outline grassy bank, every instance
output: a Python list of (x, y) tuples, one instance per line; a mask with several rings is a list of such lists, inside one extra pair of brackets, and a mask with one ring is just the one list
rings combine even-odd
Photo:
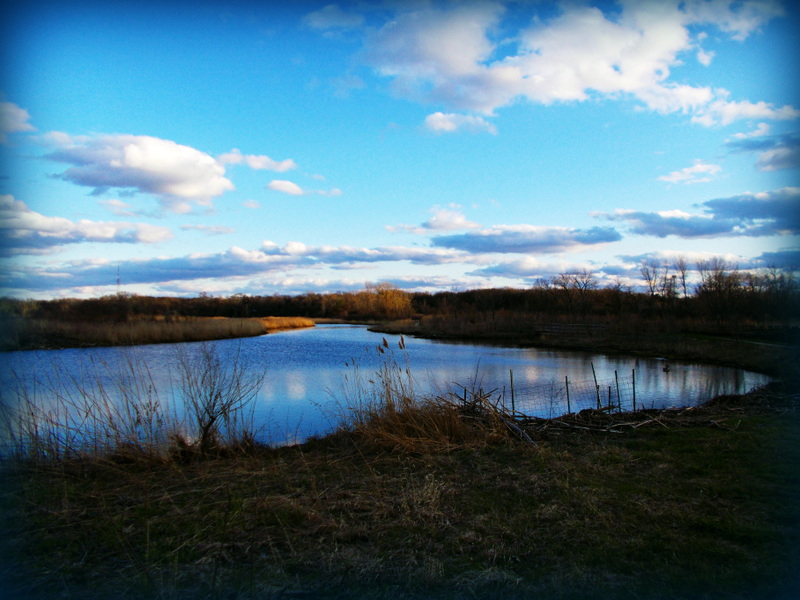
[(212, 454), (193, 452), (157, 456), (127, 452), (51, 462), (5, 464), (3, 471), (3, 588), (9, 597), (48, 598), (441, 598), (794, 598), (800, 589), (796, 567), (800, 558), (800, 441), (798, 399), (772, 388), (742, 397), (722, 398), (703, 408), (610, 415), (595, 411), (523, 425), (527, 439), (512, 429), (480, 399), (460, 404), (441, 399), (412, 404), (391, 372), (392, 402), (356, 402), (344, 431), (298, 446), (271, 448), (250, 444), (223, 447)]
[(315, 326), (313, 320), (299, 317), (228, 318), (183, 317), (169, 320), (161, 318), (138, 319), (126, 322), (77, 322), (20, 318), (4, 320), (0, 329), (0, 350), (19, 350), (78, 347), (133, 345), (201, 341), (257, 336), (280, 330), (309, 327)]
[(700, 332), (680, 332), (672, 323), (653, 320), (609, 326), (605, 325), (576, 323), (557, 324), (527, 323), (515, 320), (505, 323), (493, 321), (485, 322), (462, 322), (456, 319), (442, 319), (429, 317), (416, 320), (407, 319), (371, 325), (371, 329), (386, 333), (410, 335), (431, 339), (472, 341), (510, 346), (533, 347), (570, 350), (581, 350), (606, 354), (642, 355), (734, 367), (763, 373), (777, 377), (796, 380), (800, 372), (800, 339), (796, 339), (796, 334), (788, 335), (784, 334), (774, 340), (764, 334), (754, 341), (754, 335), (711, 335)]
[(264, 374), (245, 376), (237, 361), (219, 361), (211, 346), (193, 362), (186, 355), (175, 365), (185, 386), (188, 420), (174, 422), (152, 402), (146, 381), (136, 389), (126, 387), (126, 410), (91, 412), (112, 404), (79, 395), (82, 422), (111, 426), (88, 445), (39, 435), (44, 420), (24, 421), (30, 410), (13, 412), (29, 426), (14, 458), (1, 464), (0, 528), (0, 588), (8, 598), (142, 598), (501, 599), (543, 598), (554, 599), (795, 598), (800, 591), (800, 397), (797, 389), (778, 383), (744, 396), (719, 398), (700, 408), (612, 414), (590, 410), (552, 420), (513, 420), (488, 398), (470, 391), (464, 396), (418, 397), (408, 368), (395, 361), (387, 343), (379, 353), (387, 359), (376, 372), (350, 371), (340, 399), (341, 428), (331, 435), (295, 446), (271, 447), (256, 443), (249, 414)]

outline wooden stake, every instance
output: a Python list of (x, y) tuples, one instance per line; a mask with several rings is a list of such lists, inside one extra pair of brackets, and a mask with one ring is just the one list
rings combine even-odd
[(510, 376), (511, 394), (512, 414), (516, 414), (515, 407), (514, 383), (513, 380), (513, 370), (510, 369)]
[(568, 414), (571, 414), (570, 398), (569, 391), (569, 387), (568, 376), (565, 375), (565, 379), (566, 391), (567, 402)]

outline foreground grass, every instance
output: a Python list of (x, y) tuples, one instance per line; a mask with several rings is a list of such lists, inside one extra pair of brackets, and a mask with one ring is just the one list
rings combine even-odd
[[(239, 449), (208, 459), (193, 457), (156, 461), (123, 454), (101, 461), (71, 461), (46, 466), (6, 465), (3, 472), (4, 561), (5, 597), (236, 598), (794, 598), (800, 590), (797, 568), (800, 551), (800, 430), (796, 399), (765, 392), (726, 399), (698, 409), (610, 416), (592, 413), (526, 425), (534, 446), (493, 425), (475, 425), (470, 436), (449, 432), (452, 414), (438, 415), (443, 406), (424, 406), (424, 419), (396, 421), (406, 436), (375, 435), (374, 423), (296, 447)], [(430, 436), (408, 423), (439, 422)]]
[(170, 320), (155, 318), (139, 319), (126, 322), (75, 322), (34, 319), (5, 319), (0, 325), (0, 350), (21, 350), (53, 348), (131, 345), (203, 341), (257, 336), (276, 331), (314, 326), (314, 320), (300, 317), (226, 318), (219, 317), (183, 317)]

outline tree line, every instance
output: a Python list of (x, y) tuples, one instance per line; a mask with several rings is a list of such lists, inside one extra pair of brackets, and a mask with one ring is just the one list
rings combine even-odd
[(629, 317), (690, 318), (720, 323), (785, 321), (800, 318), (800, 288), (792, 272), (774, 267), (758, 271), (743, 271), (720, 259), (699, 262), (691, 267), (681, 257), (672, 263), (644, 261), (640, 271), (645, 284), (644, 291), (637, 291), (617, 279), (602, 287), (595, 273), (588, 269), (568, 271), (539, 281), (531, 288), (500, 288), (439, 292), (407, 292), (390, 283), (369, 284), (362, 290), (354, 292), (308, 293), (297, 295), (237, 295), (218, 297), (203, 293), (190, 298), (145, 296), (122, 293), (90, 299), (21, 300), (6, 298), (0, 299), (0, 313), (6, 316), (79, 322), (121, 322), (158, 317), (167, 321), (184, 317), (238, 317), (291, 316), (356, 320), (396, 320), (434, 316), (444, 318), (473, 318), (479, 314), (532, 315), (563, 320), (609, 320)]

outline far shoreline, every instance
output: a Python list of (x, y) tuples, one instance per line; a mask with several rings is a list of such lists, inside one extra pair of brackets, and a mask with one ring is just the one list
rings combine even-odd
[(59, 321), (51, 319), (17, 319), (4, 323), (0, 351), (50, 350), (72, 348), (110, 347), (209, 341), (253, 337), (281, 331), (314, 327), (314, 320), (302, 317), (258, 317), (242, 318), (220, 317), (183, 317), (168, 319), (162, 317), (120, 322)]
[(788, 343), (776, 344), (755, 343), (751, 340), (677, 332), (634, 334), (604, 330), (580, 329), (558, 332), (531, 331), (521, 327), (517, 331), (495, 330), (456, 332), (432, 324), (426, 319), (379, 320), (291, 317), (182, 317), (170, 319), (157, 317), (118, 323), (86, 322), (59, 322), (54, 320), (20, 319), (5, 323), (0, 351), (129, 346), (149, 344), (193, 342), (253, 337), (281, 331), (314, 327), (318, 325), (350, 325), (363, 326), (377, 333), (410, 336), (432, 340), (510, 347), (552, 349), (680, 360), (742, 369), (768, 375), (800, 387), (800, 375), (796, 366), (800, 361), (800, 346)]

